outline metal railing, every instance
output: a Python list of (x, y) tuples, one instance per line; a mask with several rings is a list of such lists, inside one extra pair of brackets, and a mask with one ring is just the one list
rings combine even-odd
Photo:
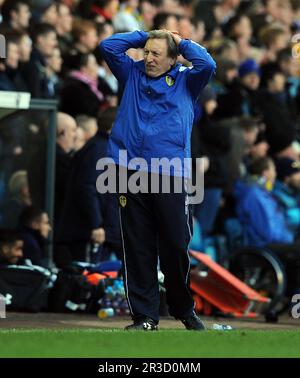
[[(45, 155), (46, 167), (42, 167), (45, 169), (45, 188), (40, 189), (44, 191), (43, 195), (44, 200), (43, 207), (49, 217), (50, 224), (53, 226), (54, 208), (55, 181), (56, 141), (57, 106), (58, 104), (57, 100), (35, 99), (30, 99), (30, 95), (27, 93), (13, 92), (2, 92), (0, 94), (0, 114), (1, 122), (6, 123), (10, 126), (9, 117), (20, 116), (20, 112), (33, 111), (49, 112), (49, 117), (46, 113), (47, 124), (46, 131), (46, 148)], [(49, 242), (45, 250), (49, 267), (53, 265), (53, 233), (51, 233), (49, 237)], [(13, 139), (13, 135), (18, 135), (19, 130), (17, 130), (9, 136)], [(15, 127), (21, 123), (14, 123), (12, 122), (11, 126)]]

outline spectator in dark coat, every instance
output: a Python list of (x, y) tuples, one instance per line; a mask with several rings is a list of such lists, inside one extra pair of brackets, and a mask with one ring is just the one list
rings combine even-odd
[(247, 161), (247, 157), (249, 161), (254, 160), (260, 158), (266, 157), (268, 153), (269, 147), (269, 145), (266, 138), (264, 130), (260, 130), (254, 143), (250, 148), (249, 154), (246, 158)]
[(16, 41), (18, 45), (19, 51), (19, 59), (18, 72), (15, 78), (15, 83), (18, 91), (26, 92), (30, 91), (29, 90), (27, 83), (22, 74), (24, 68), (26, 71), (26, 67), (29, 63), (32, 51), (32, 41), (28, 32), (14, 32), (13, 37)]
[(218, 95), (224, 94), (227, 93), (228, 89), (230, 89), (233, 82), (237, 79), (238, 75), (238, 68), (237, 64), (233, 61), (224, 59), (220, 59), (216, 61), (217, 63), (218, 69), (213, 79), (212, 78), (211, 86), (217, 94)]
[(59, 48), (54, 48), (51, 56), (47, 58), (46, 63), (47, 61), (46, 71), (48, 79), (48, 88), (50, 95), (56, 98), (58, 98), (62, 82), (59, 76), (63, 62), (61, 57), (61, 53)]
[(33, 18), (35, 22), (40, 22), (45, 23), (51, 25), (55, 27), (58, 21), (57, 4), (51, 0), (31, 0), (31, 5), (33, 14)]
[(7, 52), (7, 58), (4, 59), (0, 59), (0, 90), (5, 91), (16, 91), (17, 89), (16, 78), (18, 73), (17, 69), (19, 64), (19, 51), (17, 41), (14, 39), (6, 38)]
[(69, 6), (63, 3), (58, 3), (57, 6), (58, 19), (55, 27), (57, 32), (58, 38), (59, 47), (62, 53), (62, 55), (69, 53), (73, 46), (73, 41), (71, 33), (72, 30), (73, 18), (72, 14), (71, 14)]
[[(285, 89), (288, 95), (292, 98), (296, 98), (300, 89), (300, 78), (298, 74), (299, 72), (299, 61), (292, 56), (290, 47), (278, 51), (280, 52), (277, 54), (278, 64), (280, 69), (286, 77), (286, 87)], [(298, 114), (300, 114), (300, 111), (298, 107)], [(299, 5), (300, 7), (300, 2)]]
[(75, 140), (76, 134), (76, 121), (70, 115), (59, 112), (57, 118), (56, 160), (55, 183), (55, 207), (54, 216), (55, 228), (59, 224), (63, 207), (65, 202), (68, 183), (71, 167), (71, 153), (74, 147)]
[(105, 106), (106, 101), (104, 95), (98, 86), (98, 71), (99, 67), (95, 57), (92, 53), (82, 54), (80, 53), (73, 57), (75, 70), (71, 72), (66, 80), (61, 93), (61, 97), (60, 110), (73, 116), (75, 116), (82, 114), (97, 118), (102, 106)]
[(4, 26), (11, 30), (22, 31), (27, 30), (29, 26), (31, 15), (30, 9), (27, 0), (6, 0), (3, 5), (1, 9), (2, 14), (3, 18), (3, 22)]
[[(235, 181), (244, 177), (247, 173), (247, 163), (245, 159), (248, 155), (257, 138), (261, 126), (258, 121), (254, 118), (248, 117), (242, 117), (234, 121), (230, 120), (226, 126), (230, 128), (231, 140), (231, 148), (229, 153), (228, 164), (228, 169), (229, 173), (228, 178), (229, 185), (226, 192), (231, 192), (233, 188)], [(221, 122), (225, 126), (227, 122)]]
[(3, 225), (8, 229), (15, 229), (18, 224), (18, 220), (19, 216), (24, 209), (31, 204), (31, 197), (28, 182), (28, 176), (27, 171), (20, 170), (13, 173), (9, 180), (8, 185), (8, 195), (3, 208)]
[(198, 124), (195, 125), (192, 132), (192, 157), (195, 158), (204, 156), (208, 158), (208, 167), (204, 177), (204, 198), (202, 203), (195, 206), (194, 213), (201, 226), (204, 235), (208, 235), (213, 229), (214, 224), (221, 201), (222, 191), (227, 185), (228, 173), (228, 153), (230, 149), (231, 142), (230, 135), (230, 129), (213, 121), (212, 116), (217, 105), (215, 92), (207, 86), (202, 93), (200, 99), (201, 104), (203, 108), (203, 114)]
[(57, 44), (57, 39), (55, 29), (53, 26), (46, 24), (38, 24), (35, 25), (32, 37), (34, 46), (29, 63), (22, 68), (22, 74), (25, 81), (33, 98), (51, 98), (53, 94), (49, 89), (49, 80), (46, 71), (46, 58), (51, 57), (53, 50)]
[[(64, 67), (64, 74), (68, 73), (70, 70), (74, 69), (74, 58), (79, 54), (86, 54), (93, 53), (99, 43), (99, 41), (96, 24), (93, 21), (85, 19), (76, 19), (72, 24), (72, 31), (71, 35), (72, 41), (72, 47), (63, 53)], [(61, 41), (61, 39), (58, 40)]]
[(0, 265), (14, 265), (19, 264), (23, 262), (23, 252), (22, 250), (23, 246), (23, 242), (19, 234), (15, 231), (11, 230), (1, 229), (0, 232)]
[(252, 59), (248, 59), (239, 66), (239, 79), (234, 81), (228, 88), (228, 92), (220, 95), (218, 99), (218, 108), (216, 113), (219, 118), (225, 118), (245, 116), (257, 116), (259, 111), (257, 103), (257, 93), (260, 83), (260, 69), (257, 63)]
[(24, 210), (20, 216), (19, 221), (20, 234), (22, 239), (24, 243), (23, 248), (23, 254), (25, 259), (30, 259), (33, 265), (47, 266), (47, 262), (46, 258), (45, 249), (47, 239), (51, 230), (51, 227), (49, 223), (49, 219), (47, 214), (41, 210), (33, 207), (29, 207)]
[[(96, 169), (97, 160), (106, 157), (108, 137), (108, 131), (112, 126), (111, 122), (108, 129), (100, 125), (101, 130), (91, 139), (87, 143), (83, 148), (76, 153), (73, 159), (67, 194), (66, 201), (59, 229), (59, 235), (58, 240), (61, 247), (56, 256), (56, 262), (59, 266), (70, 261), (70, 257), (74, 260), (86, 261), (87, 247), (91, 241), (96, 246), (105, 243), (117, 244), (119, 238), (118, 229), (117, 202), (114, 201), (115, 197), (97, 192), (96, 183), (99, 173)], [(109, 220), (113, 217), (112, 221)]]
[(270, 64), (264, 68), (262, 80), (264, 88), (261, 92), (259, 98), (259, 103), (265, 125), (266, 125), (266, 135), (268, 142), (270, 145), (270, 153), (273, 154), (281, 150), (278, 146), (282, 140), (290, 139), (292, 141), (296, 139), (296, 116), (294, 108), (293, 101), (289, 96), (285, 89), (286, 79), (284, 75), (276, 65), (277, 64)]

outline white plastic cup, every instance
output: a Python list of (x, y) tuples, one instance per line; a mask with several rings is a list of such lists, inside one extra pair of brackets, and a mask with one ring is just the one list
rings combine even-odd
[(215, 330), (219, 330), (224, 331), (233, 330), (233, 329), (230, 325), (226, 325), (220, 324), (215, 323), (214, 325), (213, 323), (212, 329)]

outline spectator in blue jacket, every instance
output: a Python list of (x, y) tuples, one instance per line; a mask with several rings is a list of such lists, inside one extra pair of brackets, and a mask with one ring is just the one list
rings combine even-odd
[(276, 198), (272, 195), (271, 191), (275, 181), (276, 175), (275, 165), (270, 158), (264, 157), (253, 162), (249, 169), (252, 176), (248, 183), (239, 183), (236, 185), (237, 213), (245, 232), (245, 241), (248, 245), (258, 247), (266, 247), (276, 254), (285, 267), (289, 280), (289, 288), (293, 290), (300, 288), (300, 242), (295, 236), (287, 220), (285, 211), (282, 208)]
[(283, 211), (276, 200), (271, 193), (276, 177), (276, 172), (274, 162), (269, 158), (265, 157), (254, 161), (248, 168), (251, 178), (246, 181), (238, 181), (235, 186), (235, 197), (237, 201), (236, 209), (238, 217), (242, 224), (244, 229), (246, 241), (248, 245), (259, 247), (265, 246), (270, 243), (292, 243), (294, 239), (293, 233), (289, 227), (287, 220)]
[[(184, 158), (190, 158), (190, 142), (195, 104), (202, 90), (210, 79), (216, 68), (215, 62), (203, 47), (190, 40), (182, 39), (177, 32), (170, 32), (166, 30), (156, 30), (149, 32), (137, 31), (130, 33), (116, 34), (101, 42), (100, 47), (103, 56), (111, 70), (124, 88), (123, 96), (109, 142), (108, 153), (122, 172), (127, 172), (130, 178), (141, 169), (129, 163), (132, 158), (142, 158), (147, 166), (143, 168), (147, 182), (160, 173), (159, 179), (169, 178), (170, 192), (151, 193), (150, 185), (146, 187), (146, 192), (125, 193), (119, 187), (119, 211), (124, 257), (123, 271), (127, 298), (133, 321), (125, 330), (157, 330), (159, 319), (159, 290), (157, 270), (157, 261), (159, 257), (161, 271), (164, 273), (169, 313), (184, 324), (187, 329), (202, 331), (205, 327), (194, 311), (194, 302), (190, 294), (188, 282), (190, 266), (188, 252), (188, 245), (191, 238), (192, 220), (187, 193), (183, 190), (179, 193), (175, 191), (175, 175), (184, 185), (184, 180), (190, 176), (190, 168), (182, 169)], [(136, 62), (126, 55), (126, 51), (131, 48), (144, 48), (144, 59)], [(190, 69), (176, 62), (179, 53), (194, 65)], [(166, 166), (161, 163), (161, 158), (170, 162), (174, 157), (179, 164)], [(120, 150), (126, 150), (128, 159), (119, 156)], [(159, 159), (160, 163), (154, 165), (153, 158)]]
[(287, 158), (279, 158), (275, 160), (277, 175), (277, 179), (274, 186), (273, 193), (285, 212), (288, 223), (291, 228), (294, 232), (296, 236), (299, 236), (300, 226), (300, 165), (299, 161), (294, 160)]

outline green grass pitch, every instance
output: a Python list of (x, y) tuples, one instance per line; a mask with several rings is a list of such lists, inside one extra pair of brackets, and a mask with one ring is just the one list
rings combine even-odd
[(136, 331), (126, 332), (122, 330), (70, 329), (64, 330), (42, 329), (22, 330), (10, 329), (1, 329), (0, 334), (0, 357), (112, 357), (119, 358), (123, 357), (190, 358), (213, 357), (300, 357), (300, 331), (287, 331), (279, 330), (275, 331), (247, 330), (193, 332), (184, 330), (161, 330), (157, 332), (140, 332)]

